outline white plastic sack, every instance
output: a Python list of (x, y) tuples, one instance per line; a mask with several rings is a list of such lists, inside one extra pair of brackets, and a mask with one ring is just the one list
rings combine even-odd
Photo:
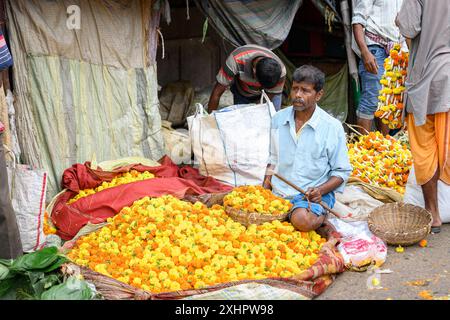
[(12, 206), (15, 212), (20, 234), (23, 250), (25, 252), (30, 252), (35, 251), (41, 248), (45, 245), (45, 235), (43, 230), (45, 207), (45, 200), (47, 184), (47, 173), (39, 169), (32, 169), (30, 166), (13, 163), (7, 167), (8, 177), (8, 181), (10, 189)]
[(18, 142), (17, 131), (15, 123), (16, 123), (15, 117), (16, 111), (15, 113), (14, 101), (14, 97), (12, 92), (8, 88), (7, 93), (6, 100), (8, 107), (9, 124), (11, 135), (11, 148), (16, 158), (20, 158), (21, 151), (20, 146)]
[(212, 114), (208, 115), (199, 103), (195, 115), (188, 118), (188, 123), (192, 146), (195, 158), (199, 165), (199, 170), (201, 174), (213, 177), (221, 181), (234, 186), (262, 184), (269, 156), (270, 141), (271, 119), (276, 109), (264, 93), (263, 95), (267, 102), (255, 105), (251, 104), (230, 106)]
[[(417, 184), (415, 176), (414, 167), (412, 167), (409, 175), (403, 200), (405, 203), (409, 203), (415, 205), (425, 208), (424, 198), (421, 186)], [(450, 223), (450, 185), (446, 184), (440, 180), (438, 180), (438, 206), (441, 219), (443, 223)]]
[(379, 238), (374, 235), (369, 229), (366, 221), (345, 222), (339, 219), (333, 218), (329, 218), (329, 220), (334, 226), (338, 232), (342, 234), (342, 240), (337, 248), (343, 257), (345, 265), (349, 268), (359, 268), (373, 264), (380, 266), (385, 262), (387, 254), (387, 245)]
[(360, 221), (364, 220), (367, 221), (369, 215), (372, 210), (382, 205), (384, 203), (376, 199), (375, 199), (365, 192), (364, 189), (359, 186), (351, 185), (347, 185), (342, 193), (336, 193), (336, 202), (333, 208), (336, 211), (343, 217), (346, 217), (345, 220), (352, 221)]

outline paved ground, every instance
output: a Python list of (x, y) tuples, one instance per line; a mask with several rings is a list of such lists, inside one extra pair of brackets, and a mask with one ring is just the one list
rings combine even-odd
[(337, 299), (342, 300), (383, 300), (387, 299), (400, 300), (419, 300), (423, 299), (418, 293), (427, 290), (435, 298), (439, 298), (446, 297), (450, 299), (450, 225), (448, 224), (443, 226), (441, 233), (429, 235), (427, 239), (428, 243), (428, 247), (422, 248), (417, 245), (406, 247), (403, 253), (397, 253), (394, 247), (389, 246), (387, 259), (381, 269), (389, 269), (393, 271), (391, 274), (380, 274), (380, 283), (381, 289), (368, 289), (367, 284), (367, 279), (373, 274), (366, 272), (346, 272), (337, 276), (335, 282), (316, 300), (333, 300)]

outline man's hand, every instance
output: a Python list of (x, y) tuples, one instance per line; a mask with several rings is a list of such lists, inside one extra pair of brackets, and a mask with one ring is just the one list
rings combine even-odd
[(263, 187), (266, 189), (272, 190), (271, 179), (271, 175), (266, 175), (263, 182)]
[(372, 53), (368, 50), (364, 52), (362, 52), (362, 57), (364, 64), (366, 70), (370, 73), (374, 74), (378, 74), (378, 65), (376, 59)]
[(308, 188), (306, 191), (306, 196), (309, 201), (316, 203), (320, 203), (322, 199), (322, 194), (319, 188)]
[(368, 48), (366, 42), (365, 43), (364, 27), (360, 24), (353, 24), (353, 31), (355, 39), (356, 42), (361, 52), (361, 57), (364, 63), (365, 69), (369, 72), (374, 74), (378, 74), (378, 66), (377, 62), (375, 58)]
[(262, 186), (267, 189), (272, 190), (271, 180), (274, 173), (275, 165), (271, 164), (268, 164), (266, 168), (266, 170)]

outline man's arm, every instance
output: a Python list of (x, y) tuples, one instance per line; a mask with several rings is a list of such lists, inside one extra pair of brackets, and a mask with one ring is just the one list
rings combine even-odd
[(227, 88), (227, 86), (225, 86), (217, 82), (216, 83), (212, 91), (208, 104), (208, 112), (213, 112), (211, 111), (217, 110), (219, 103), (221, 97), (224, 92)]
[(308, 189), (307, 191), (310, 201), (317, 202), (321, 202), (321, 196), (333, 191), (342, 192), (344, 187), (344, 184), (348, 179), (352, 171), (352, 167), (348, 157), (348, 150), (346, 144), (345, 133), (342, 126), (335, 131), (335, 134), (331, 134), (327, 142), (327, 153), (329, 160), (329, 164), (331, 169), (329, 174), (330, 178), (323, 184), (314, 188)]
[(275, 173), (275, 169), (278, 162), (279, 156), (279, 132), (277, 123), (276, 116), (272, 118), (272, 127), (270, 133), (270, 140), (269, 157), (264, 178), (263, 185), (264, 188), (272, 190), (271, 180), (274, 173)]
[(208, 110), (209, 112), (217, 110), (221, 96), (228, 87), (231, 86), (238, 71), (238, 68), (232, 52), (227, 58), (224, 64), (221, 68), (216, 76), (216, 83), (212, 91), (208, 105)]
[(361, 57), (363, 61), (366, 70), (371, 73), (376, 74), (378, 73), (378, 66), (375, 58), (369, 50), (365, 41), (364, 29), (366, 28), (367, 20), (374, 4), (374, 0), (355, 0), (355, 6), (353, 12), (352, 23), (352, 27), (355, 40), (361, 53)]
[(363, 61), (366, 70), (371, 73), (376, 74), (378, 74), (378, 65), (376, 59), (372, 53), (369, 50), (365, 41), (365, 38), (363, 25), (359, 24), (353, 24), (353, 31), (355, 38), (355, 40), (361, 52), (361, 57)]
[(409, 38), (405, 38), (408, 49), (411, 49), (411, 39)]
[(270, 190), (272, 189), (271, 184), (271, 179), (274, 172), (275, 167), (276, 166), (272, 164), (268, 164), (266, 170), (265, 177), (264, 175), (263, 187)]

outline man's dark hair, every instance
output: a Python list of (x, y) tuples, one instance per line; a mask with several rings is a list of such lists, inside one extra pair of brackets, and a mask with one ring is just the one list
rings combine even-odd
[(322, 71), (315, 67), (311, 65), (303, 65), (295, 70), (293, 74), (293, 81), (298, 83), (301, 82), (306, 82), (314, 85), (314, 91), (318, 92), (323, 89), (325, 81), (325, 75)]
[(256, 67), (256, 77), (260, 83), (263, 88), (273, 88), (279, 81), (281, 76), (282, 70), (280, 65), (274, 58), (265, 57), (257, 62)]

